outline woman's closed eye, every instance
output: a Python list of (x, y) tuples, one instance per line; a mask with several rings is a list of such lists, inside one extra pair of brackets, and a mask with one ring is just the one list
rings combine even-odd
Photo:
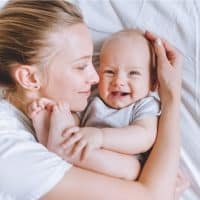
[(85, 64), (81, 64), (77, 66), (76, 65), (76, 69), (81, 70), (87, 69), (86, 68), (90, 65), (87, 63)]

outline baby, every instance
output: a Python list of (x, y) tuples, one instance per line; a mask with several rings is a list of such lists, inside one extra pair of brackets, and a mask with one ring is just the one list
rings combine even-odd
[[(156, 84), (155, 63), (154, 55), (150, 44), (140, 31), (132, 29), (127, 29), (113, 34), (103, 45), (100, 55), (100, 66), (98, 71), (100, 79), (98, 86), (98, 95), (92, 99), (82, 117), (81, 126), (97, 127), (101, 129), (105, 137), (105, 141), (104, 148), (127, 154), (136, 154), (145, 152), (150, 149), (154, 142), (156, 136), (157, 126), (157, 118), (160, 113), (160, 106), (159, 102), (155, 97), (151, 96), (151, 92), (155, 89)], [(111, 128), (119, 128), (114, 130)]]
[[(144, 159), (141, 154), (148, 151), (152, 146), (156, 138), (157, 126), (157, 119), (160, 113), (160, 106), (159, 102), (151, 93), (155, 88), (156, 83), (155, 74), (155, 61), (152, 49), (149, 43), (140, 31), (132, 29), (124, 30), (114, 34), (103, 44), (100, 55), (100, 65), (98, 71), (100, 79), (98, 87), (98, 95), (91, 99), (85, 111), (81, 116), (81, 123), (76, 116), (76, 124), (82, 126), (78, 129), (69, 131), (65, 134), (68, 139), (61, 137), (60, 141), (65, 141), (63, 145), (66, 148), (72, 145), (72, 141), (77, 146), (76, 151), (83, 151), (84, 156), (94, 149), (100, 148), (111, 151), (130, 156), (135, 161), (132, 165), (133, 175), (127, 179), (133, 180), (137, 178), (140, 171), (140, 166)], [(51, 109), (54, 104), (51, 100), (43, 99), (32, 103), (29, 108), (31, 118), (39, 141), (48, 147), (50, 143), (55, 142), (59, 130), (63, 130), (67, 127), (62, 122), (61, 118), (72, 122), (70, 126), (74, 126), (72, 118), (69, 113), (66, 105), (59, 105), (57, 114), (51, 117)], [(112, 176), (119, 176), (116, 174), (110, 173), (109, 170), (93, 164), (92, 170)], [(72, 161), (77, 165), (84, 168), (88, 168), (86, 163), (79, 161)], [(78, 133), (75, 140), (69, 138), (69, 135), (75, 139), (74, 132)], [(48, 138), (49, 133), (54, 138), (49, 141)], [(127, 178), (125, 177), (120, 176), (120, 178)]]

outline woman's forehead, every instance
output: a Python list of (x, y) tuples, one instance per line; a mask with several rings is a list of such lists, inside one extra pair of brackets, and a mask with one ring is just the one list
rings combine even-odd
[(89, 32), (86, 26), (85, 25), (80, 23), (80, 24), (73, 25), (69, 27), (60, 28), (52, 34), (50, 34), (50, 38), (49, 39), (51, 44), (52, 50), (53, 51), (64, 54), (68, 60), (72, 61), (80, 58), (86, 56), (92, 56), (93, 50), (93, 46), (91, 37)]
[(84, 24), (76, 24), (76, 25), (58, 30), (53, 34), (51, 36), (50, 41), (52, 49), (57, 54), (56, 58), (59, 55), (63, 59), (69, 62), (74, 62), (75, 60), (79, 60), (82, 58), (88, 57), (92, 57), (93, 50), (93, 46), (91, 37), (89, 32), (87, 28)]

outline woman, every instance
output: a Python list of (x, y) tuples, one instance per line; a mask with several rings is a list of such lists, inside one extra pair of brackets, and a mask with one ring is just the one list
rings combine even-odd
[(41, 199), (45, 200), (56, 199), (71, 199), (75, 200), (84, 199), (90, 200), (114, 199), (133, 199), (148, 200), (173, 199), (174, 190), (179, 158), (179, 122), (179, 112), (181, 83), (180, 72), (181, 61), (180, 56), (168, 42), (159, 40), (156, 36), (147, 32), (146, 36), (154, 45), (157, 57), (158, 70), (159, 90), (162, 106), (162, 112), (159, 122), (157, 140), (141, 174), (137, 182), (125, 181), (101, 175), (72, 166), (61, 159), (36, 141), (30, 121), (27, 116), (27, 108), (30, 103), (38, 98), (46, 97), (55, 101), (65, 101), (69, 104), (71, 111), (81, 111), (86, 107), (88, 95), (92, 85), (98, 82), (98, 77), (92, 65), (92, 59), (93, 48), (91, 38), (80, 13), (74, 6), (67, 2), (56, 0), (47, 0), (43, 1), (37, 0), (12, 0), (1, 10), (0, 17), (0, 82), (6, 89), (5, 99), (0, 102), (0, 194), (3, 199)]

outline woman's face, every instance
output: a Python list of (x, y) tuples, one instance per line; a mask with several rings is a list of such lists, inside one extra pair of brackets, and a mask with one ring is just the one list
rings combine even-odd
[(68, 103), (70, 107), (71, 111), (80, 111), (84, 109), (87, 104), (87, 100), (90, 94), (91, 88), (92, 85), (97, 83), (99, 79), (97, 74), (93, 66), (92, 61), (93, 46), (92, 42), (91, 37), (87, 28), (84, 24), (77, 24), (62, 30), (58, 30), (56, 34), (52, 37), (52, 41), (55, 45), (56, 52), (51, 60), (46, 73), (47, 83), (41, 90), (41, 96), (46, 97), (52, 99), (56, 101), (64, 101)]

